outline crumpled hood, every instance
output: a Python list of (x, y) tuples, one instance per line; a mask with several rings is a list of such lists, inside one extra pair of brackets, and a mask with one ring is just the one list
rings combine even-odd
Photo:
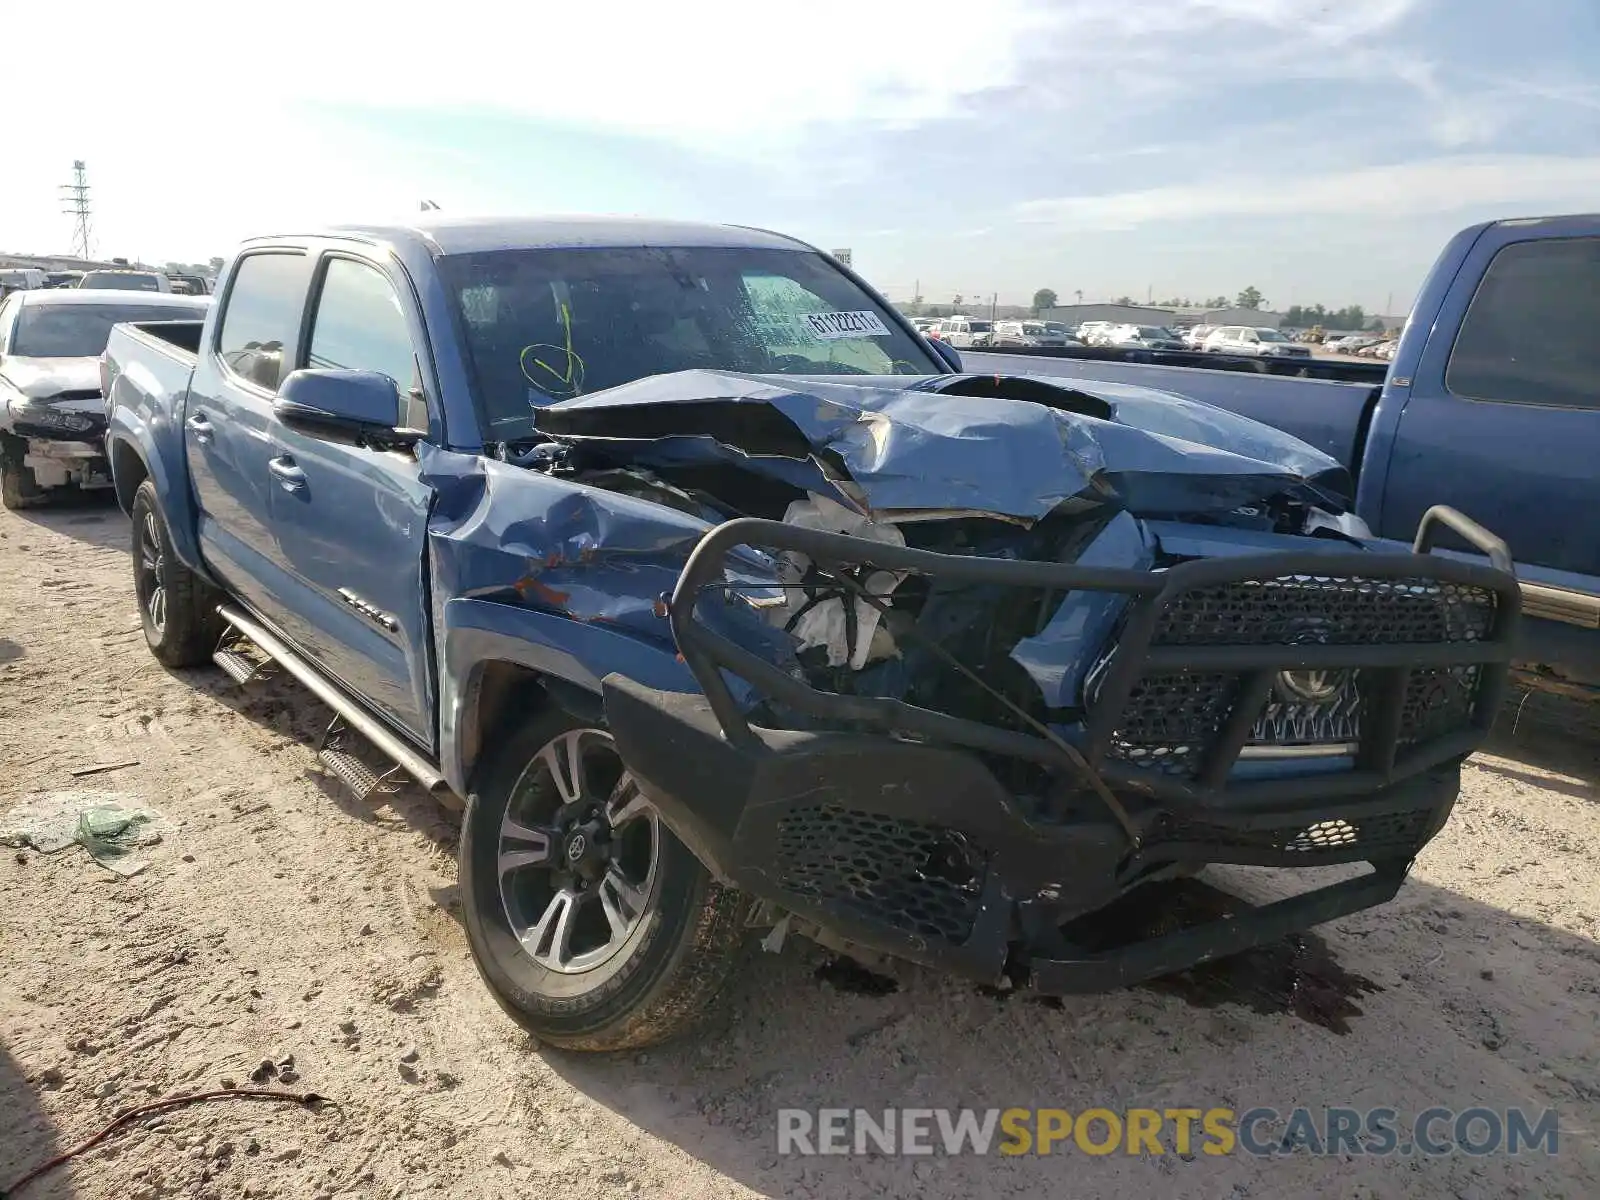
[(17, 391), (32, 400), (47, 400), (64, 392), (94, 390), (97, 394), (101, 386), (98, 358), (21, 358), (13, 356), (7, 358), (0, 368), (0, 376)]
[(873, 377), (855, 381), (689, 370), (645, 379), (538, 410), (539, 429), (624, 463), (659, 468), (727, 463), (832, 498), (860, 512), (884, 519), (975, 512), (1031, 522), (1076, 497), (1144, 515), (1221, 513), (1287, 494), (1338, 512), (1348, 507), (1349, 478), (1337, 460), (1275, 429), (1177, 394), (1110, 383), (999, 376)]

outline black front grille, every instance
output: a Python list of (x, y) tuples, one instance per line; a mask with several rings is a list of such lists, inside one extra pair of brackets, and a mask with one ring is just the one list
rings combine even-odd
[(866, 920), (883, 923), (904, 932), (963, 944), (969, 937), (978, 907), (985, 869), (981, 858), (959, 833), (935, 826), (826, 804), (793, 809), (779, 820), (777, 832), (777, 869), (782, 890), (847, 909)]
[(1403, 704), (1399, 745), (1406, 746), (1416, 744), (1463, 727), (1471, 720), (1481, 677), (1481, 668), (1476, 665), (1451, 667), (1414, 670), (1410, 675)]
[(1248, 580), (1186, 590), (1174, 596), (1163, 611), (1152, 640), (1157, 646), (1308, 644), (1347, 645), (1445, 643), (1482, 640), (1490, 634), (1496, 612), (1496, 596), (1485, 589), (1424, 579), (1381, 580), (1352, 577), (1285, 576), (1266, 580)]
[[(1495, 625), (1497, 596), (1484, 588), (1419, 578), (1394, 580), (1294, 575), (1189, 589), (1171, 597), (1157, 620), (1151, 643), (1158, 646), (1375, 645), (1474, 643), (1489, 638)], [(1149, 674), (1136, 682), (1106, 752), (1112, 759), (1179, 778), (1196, 778), (1232, 706), (1241, 677), (1230, 671)], [(1382, 678), (1353, 670), (1323, 673), (1335, 686), (1327, 699), (1307, 699), (1279, 681), (1246, 741), (1246, 747), (1343, 746), (1359, 742), (1369, 704), (1368, 683)], [(1413, 746), (1469, 725), (1483, 674), (1478, 665), (1413, 670), (1405, 695), (1399, 746)]]
[(1135, 685), (1124, 711), (1124, 719), (1112, 738), (1109, 755), (1135, 766), (1177, 776), (1190, 777), (1198, 772), (1207, 746), (1227, 716), (1239, 683), (1236, 676), (1224, 673), (1212, 674), (1177, 673), (1142, 677)]
[(1169, 817), (1158, 832), (1159, 840), (1211, 849), (1224, 857), (1229, 850), (1276, 854), (1313, 863), (1320, 858), (1376, 858), (1409, 856), (1421, 843), (1435, 811), (1425, 808), (1363, 817), (1340, 818), (1309, 822), (1301, 820), (1257, 829), (1237, 829), (1221, 824), (1177, 816)]

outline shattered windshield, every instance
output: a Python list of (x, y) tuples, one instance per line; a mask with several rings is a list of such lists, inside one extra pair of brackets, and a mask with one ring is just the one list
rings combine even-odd
[(815, 375), (937, 374), (946, 368), (891, 315), (817, 253), (753, 248), (675, 248), (631, 247), (495, 251), (442, 257), (438, 268), (456, 303), (490, 439), (512, 440), (532, 434), (532, 411), (557, 400), (589, 394), (648, 376), (692, 369)]

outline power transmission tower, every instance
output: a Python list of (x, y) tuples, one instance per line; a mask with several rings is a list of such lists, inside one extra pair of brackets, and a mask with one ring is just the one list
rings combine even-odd
[(82, 160), (75, 160), (73, 164), (73, 182), (60, 187), (64, 204), (63, 213), (74, 218), (74, 234), (73, 251), (76, 256), (86, 260), (91, 259), (90, 232), (90, 187), (87, 182), (86, 163)]

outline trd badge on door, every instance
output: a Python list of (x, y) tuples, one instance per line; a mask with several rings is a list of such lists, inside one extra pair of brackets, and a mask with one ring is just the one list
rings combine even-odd
[(391, 633), (398, 632), (400, 627), (398, 620), (393, 616), (379, 609), (362, 598), (348, 588), (339, 588), (338, 593), (343, 602), (377, 625)]

